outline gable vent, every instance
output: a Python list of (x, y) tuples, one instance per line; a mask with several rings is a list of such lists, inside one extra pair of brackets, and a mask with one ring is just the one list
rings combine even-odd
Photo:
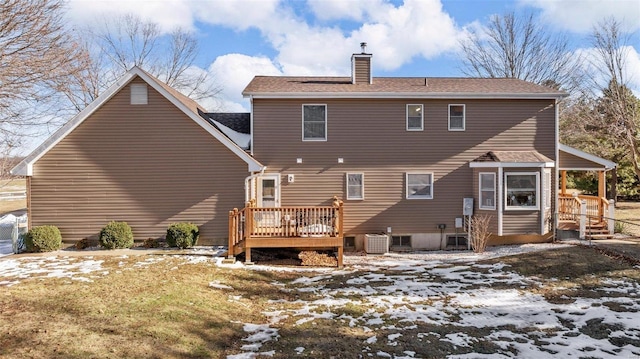
[(145, 84), (130, 84), (131, 96), (131, 105), (144, 105), (148, 104), (148, 100), (147, 85)]

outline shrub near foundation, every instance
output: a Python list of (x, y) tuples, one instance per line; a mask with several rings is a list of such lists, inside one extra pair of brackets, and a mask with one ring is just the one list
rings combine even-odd
[(108, 249), (126, 248), (130, 248), (134, 245), (133, 234), (131, 228), (126, 222), (111, 221), (101, 230), (99, 239), (100, 245)]
[(35, 226), (25, 234), (25, 244), (28, 252), (45, 252), (59, 250), (62, 246), (62, 237), (59, 230), (56, 226), (48, 225), (44, 225), (40, 226)]
[(199, 235), (199, 231), (198, 226), (192, 223), (173, 223), (168, 227), (166, 237), (167, 244), (171, 247), (187, 248), (194, 246), (197, 242)]

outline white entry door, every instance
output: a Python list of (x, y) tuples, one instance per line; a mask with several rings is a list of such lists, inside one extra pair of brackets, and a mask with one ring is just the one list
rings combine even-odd
[(258, 178), (257, 195), (257, 207), (280, 207), (280, 175), (276, 174), (274, 175), (263, 175)]

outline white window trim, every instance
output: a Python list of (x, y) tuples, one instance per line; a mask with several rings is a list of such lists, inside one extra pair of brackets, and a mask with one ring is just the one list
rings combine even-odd
[[(540, 172), (504, 172), (504, 205), (505, 211), (531, 211), (540, 210), (540, 201), (541, 197), (540, 188)], [(536, 206), (510, 206), (507, 204), (508, 186), (507, 175), (535, 175), (536, 181), (535, 187), (536, 193)]]
[[(480, 172), (478, 176), (478, 195), (479, 209), (484, 210), (496, 210), (496, 196), (497, 192), (496, 173), (494, 172)], [(493, 206), (486, 206), (482, 204), (482, 180), (481, 180), (483, 175), (492, 175), (493, 179), (494, 188), (493, 189)]]
[[(406, 107), (406, 116), (405, 120), (406, 124), (406, 131), (423, 131), (424, 129), (424, 108), (423, 104), (407, 104)], [(420, 106), (420, 115), (421, 117), (420, 128), (409, 128), (409, 106)]]
[(138, 83), (130, 84), (130, 105), (148, 105), (148, 88), (146, 83), (142, 84)]
[[(433, 199), (434, 189), (434, 172), (417, 172), (405, 172), (405, 198), (410, 200), (419, 199), (417, 200), (424, 199)], [(409, 175), (426, 175), (426, 174), (430, 175), (431, 180), (430, 193), (429, 195), (411, 195), (410, 197), (409, 190), (409, 183), (408, 179)]]
[[(350, 172), (345, 174), (345, 185), (346, 199), (349, 200), (364, 200), (365, 198), (365, 178), (364, 173), (356, 172)], [(362, 180), (361, 186), (361, 190), (362, 196), (360, 197), (354, 197), (350, 196), (349, 191), (349, 175), (360, 175)]]
[[(327, 127), (328, 121), (328, 108), (327, 104), (314, 104), (302, 104), (301, 111), (302, 133), (301, 132), (303, 142), (326, 142), (328, 138), (328, 131), (327, 133), (328, 125)], [(325, 114), (324, 123), (325, 126), (324, 131), (324, 138), (319, 138), (305, 139), (305, 135), (304, 132), (305, 128), (304, 115), (304, 106), (324, 106), (325, 110)]]
[(551, 208), (552, 200), (551, 201), (552, 195), (552, 173), (551, 169), (547, 168), (543, 169), (544, 176), (543, 177), (543, 182), (544, 182), (542, 186), (543, 190), (544, 202), (544, 207), (547, 211)]
[[(465, 131), (466, 129), (466, 105), (464, 104), (449, 104), (448, 107), (448, 130), (451, 131)], [(451, 107), (454, 106), (462, 106), (463, 110), (462, 121), (462, 128), (451, 128)]]

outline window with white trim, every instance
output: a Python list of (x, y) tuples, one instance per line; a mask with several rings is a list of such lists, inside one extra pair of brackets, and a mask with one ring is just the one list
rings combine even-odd
[(308, 105), (303, 105), (302, 118), (303, 123), (302, 136), (303, 141), (327, 141), (327, 106), (323, 104), (310, 104)]
[(505, 209), (510, 210), (535, 210), (539, 209), (539, 172), (509, 172), (505, 174)]
[(465, 131), (465, 104), (449, 104), (448, 119), (448, 127), (449, 131)]
[(545, 209), (550, 209), (552, 200), (551, 201), (552, 195), (552, 183), (551, 169), (549, 168), (545, 168), (544, 171), (543, 185), (544, 191), (544, 199)]
[(496, 210), (496, 174), (491, 172), (487, 173), (479, 173), (479, 208), (489, 210)]
[(146, 84), (130, 84), (130, 105), (148, 105), (148, 93)]
[(347, 200), (364, 200), (364, 177), (363, 173), (346, 173), (346, 184)]
[(406, 104), (406, 131), (422, 131), (424, 127), (423, 105), (419, 104)]
[(433, 199), (433, 173), (406, 173), (406, 199)]

